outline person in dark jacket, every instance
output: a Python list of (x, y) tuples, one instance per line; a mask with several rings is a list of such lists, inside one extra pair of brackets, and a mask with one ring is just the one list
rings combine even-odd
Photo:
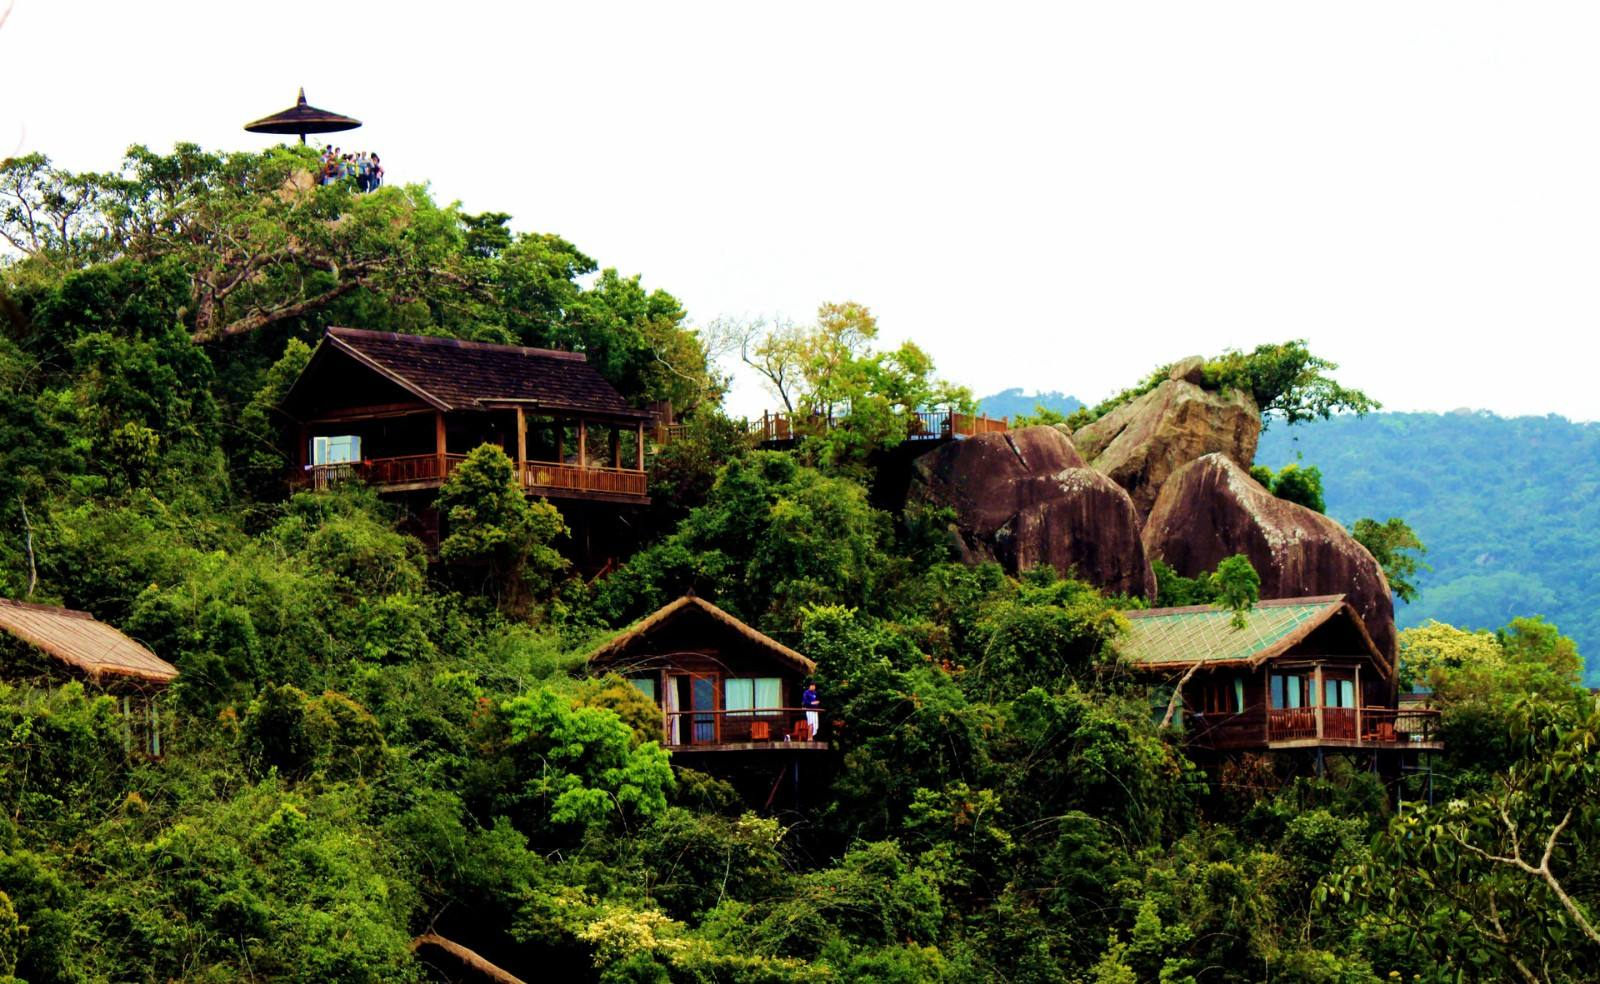
[(801, 703), (809, 729), (811, 739), (815, 741), (819, 727), (819, 716), (820, 699), (815, 682), (810, 682), (803, 693), (801, 699)]

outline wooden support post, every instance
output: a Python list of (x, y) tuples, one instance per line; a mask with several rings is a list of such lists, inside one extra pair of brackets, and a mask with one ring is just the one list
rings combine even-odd
[(443, 411), (435, 411), (436, 437), (436, 468), (438, 478), (442, 481), (446, 476), (445, 472), (447, 447), (447, 434), (445, 417)]
[(517, 482), (519, 487), (526, 486), (526, 463), (527, 428), (525, 411), (520, 405), (515, 409), (516, 427), (516, 466)]
[(586, 430), (586, 422), (580, 417), (577, 422), (578, 446), (578, 467), (585, 470), (588, 466), (587, 457)]
[(642, 420), (637, 423), (636, 438), (636, 443), (635, 468), (639, 471), (644, 471), (644, 425)]
[(1324, 738), (1324, 702), (1323, 667), (1321, 663), (1316, 663), (1314, 670), (1312, 703), (1315, 709), (1316, 736), (1319, 741)]
[(1355, 730), (1357, 745), (1361, 744), (1363, 735), (1362, 724), (1362, 706), (1364, 702), (1361, 684), (1360, 664), (1356, 663), (1354, 672)]

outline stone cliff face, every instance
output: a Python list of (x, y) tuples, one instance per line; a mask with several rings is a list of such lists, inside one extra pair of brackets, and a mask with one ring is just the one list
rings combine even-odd
[(1106, 475), (1128, 492), (1142, 519), (1149, 514), (1164, 484), (1177, 469), (1207, 454), (1221, 452), (1246, 469), (1253, 462), (1261, 427), (1259, 411), (1250, 395), (1239, 391), (1225, 395), (1203, 389), (1198, 384), (1203, 363), (1197, 356), (1175, 364), (1166, 379), (1154, 389), (1070, 434), (1074, 445), (1096, 470)]
[(1183, 467), (1167, 479), (1144, 525), (1143, 541), (1148, 557), (1161, 559), (1181, 575), (1191, 577), (1214, 569), (1219, 561), (1238, 552), (1246, 555), (1260, 576), (1262, 599), (1344, 594), (1361, 615), (1372, 638), (1393, 665), (1397, 653), (1392, 597), (1386, 578), (1374, 558), (1336, 521), (1305, 507), (1275, 497), (1227, 454), (1211, 453)]
[(1079, 576), (1107, 591), (1154, 597), (1154, 580), (1140, 539), (1138, 516), (1128, 495), (1108, 478), (1087, 467), (1067, 437), (1054, 428), (1040, 426), (949, 443), (915, 461), (908, 501), (954, 508), (959, 547), (968, 562), (997, 561), (1014, 573), (1045, 562), (1064, 573), (1075, 568)]

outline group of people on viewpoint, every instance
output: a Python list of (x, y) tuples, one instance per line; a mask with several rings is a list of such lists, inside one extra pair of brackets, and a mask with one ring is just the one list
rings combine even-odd
[(325, 186), (349, 179), (353, 180), (356, 190), (363, 193), (373, 191), (381, 186), (384, 172), (378, 154), (369, 152), (344, 153), (341, 148), (329, 147), (322, 153), (320, 183)]

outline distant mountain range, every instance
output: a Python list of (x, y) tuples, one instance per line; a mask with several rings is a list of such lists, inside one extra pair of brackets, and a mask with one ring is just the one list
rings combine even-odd
[(1014, 387), (980, 399), (980, 409), (984, 415), (994, 418), (1013, 418), (1019, 415), (1032, 415), (1040, 405), (1063, 414), (1068, 414), (1085, 405), (1076, 398), (1056, 391), (1037, 393), (1027, 393), (1023, 389)]
[[(1363, 418), (1343, 417), (1291, 427), (1273, 425), (1263, 434), (1256, 461), (1275, 469), (1295, 460), (1322, 470), (1328, 515), (1347, 525), (1362, 517), (1405, 519), (1429, 548), (1425, 559), (1434, 568), (1417, 579), (1421, 594), (1415, 604), (1397, 604), (1397, 620), (1402, 629), (1434, 619), (1467, 628), (1498, 628), (1518, 615), (1543, 615), (1576, 641), (1587, 658), (1589, 683), (1600, 686), (1600, 499), (1600, 423), (1577, 424), (1559, 416), (1504, 418), (1485, 412), (1459, 411), (1448, 413), (1375, 413)], [(1014, 414), (1019, 401), (1038, 402), (1065, 414), (1082, 403), (1055, 393), (1027, 398), (1014, 388), (979, 402), (991, 417)]]

